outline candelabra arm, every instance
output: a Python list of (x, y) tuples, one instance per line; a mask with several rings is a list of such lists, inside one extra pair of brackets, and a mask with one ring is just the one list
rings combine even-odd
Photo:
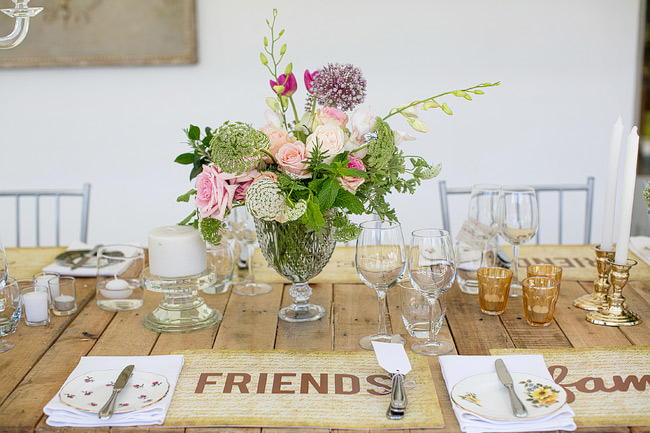
[(0, 36), (0, 49), (10, 49), (15, 47), (21, 43), (25, 38), (28, 32), (29, 26), (29, 19), (35, 16), (44, 9), (39, 7), (33, 8), (28, 7), (29, 0), (13, 0), (16, 7), (9, 9), (1, 9), (0, 11), (12, 18), (14, 18), (15, 22), (13, 30), (7, 36)]

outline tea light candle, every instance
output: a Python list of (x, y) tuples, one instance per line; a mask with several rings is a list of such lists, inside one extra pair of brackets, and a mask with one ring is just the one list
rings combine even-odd
[(58, 275), (50, 274), (38, 275), (34, 280), (34, 289), (37, 291), (48, 292), (48, 285), (49, 285), (52, 296), (55, 297), (59, 295), (60, 291), (59, 279)]
[(59, 295), (54, 298), (54, 308), (59, 311), (67, 311), (72, 310), (75, 306), (75, 297), (68, 295)]
[(125, 280), (115, 277), (115, 278), (107, 282), (104, 289), (100, 289), (100, 293), (105, 297), (114, 299), (127, 298), (132, 294), (132, 290), (129, 286), (128, 282)]
[(25, 317), (28, 322), (42, 322), (47, 321), (49, 317), (48, 312), (48, 296), (47, 292), (41, 291), (35, 291), (22, 294), (22, 300), (25, 312)]
[(149, 259), (150, 273), (167, 278), (192, 276), (202, 273), (207, 268), (206, 246), (199, 232), (191, 226), (164, 226), (152, 229), (148, 236)]

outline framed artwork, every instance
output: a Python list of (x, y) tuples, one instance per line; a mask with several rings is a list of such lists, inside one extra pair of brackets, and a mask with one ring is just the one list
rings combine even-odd
[[(0, 50), (0, 68), (68, 66), (192, 64), (197, 62), (195, 0), (32, 0), (29, 6), (46, 8), (39, 15), (31, 19), (29, 32), (24, 42), (12, 50)], [(13, 28), (14, 20), (0, 13), (0, 35), (8, 34)], [(11, 1), (0, 0), (0, 7), (12, 7)]]

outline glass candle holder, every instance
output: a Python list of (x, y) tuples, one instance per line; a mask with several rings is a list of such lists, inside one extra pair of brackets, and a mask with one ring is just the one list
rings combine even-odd
[(24, 312), (24, 319), (26, 326), (43, 326), (50, 323), (49, 308), (49, 296), (47, 290), (43, 291), (35, 285), (33, 280), (17, 280), (20, 293), (20, 303)]
[[(59, 292), (59, 286), (60, 274), (52, 272), (41, 272), (33, 276), (33, 281), (35, 290), (44, 292), (50, 294), (50, 293), (54, 296), (58, 296)], [(52, 302), (53, 297), (50, 296), (50, 305)]]
[(548, 264), (537, 264), (528, 266), (527, 271), (527, 277), (545, 277), (555, 279), (558, 283), (558, 290), (561, 286), (562, 274), (562, 268), (559, 266)]
[(142, 273), (144, 268), (144, 252), (143, 248), (130, 245), (108, 245), (98, 249), (97, 258), (96, 301), (100, 308), (110, 311), (123, 311), (137, 309), (144, 304), (143, 295)]
[(58, 281), (50, 280), (49, 287), (49, 291), (51, 302), (52, 314), (59, 316), (65, 316), (73, 314), (77, 311), (76, 290), (76, 281), (74, 277), (65, 276), (58, 279)]
[(206, 250), (207, 256), (208, 268), (214, 272), (214, 282), (208, 286), (201, 289), (204, 293), (213, 294), (218, 294), (227, 292), (233, 277), (235, 262), (232, 249), (228, 242), (226, 240), (221, 244), (216, 246), (208, 245)]
[(483, 313), (490, 315), (499, 315), (503, 313), (507, 305), (513, 272), (508, 269), (499, 267), (484, 267), (478, 269), (477, 274), (478, 279), (479, 299), (480, 308)]
[(523, 288), (523, 304), (525, 319), (532, 326), (547, 326), (552, 322), (554, 314), (555, 306), (559, 296), (559, 283), (555, 278), (541, 277), (529, 277), (522, 282)]

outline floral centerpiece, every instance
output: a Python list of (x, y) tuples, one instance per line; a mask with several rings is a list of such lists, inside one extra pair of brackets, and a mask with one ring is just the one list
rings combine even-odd
[(195, 187), (177, 198), (186, 203), (194, 196), (195, 210), (180, 223), (196, 226), (207, 242), (218, 245), (227, 216), (235, 206), (244, 206), (255, 219), (261, 248), (270, 265), (293, 282), (292, 294), (295, 301), (292, 317), (280, 315), (284, 320), (313, 320), (323, 315), (306, 302), (310, 292), (307, 280), (317, 274), (330, 258), (336, 241), (348, 241), (357, 238), (360, 228), (350, 220), (349, 215), (373, 214), (382, 219), (397, 220), (397, 214), (385, 198), (390, 192), (412, 193), (422, 181), (433, 178), (440, 172), (440, 165), (432, 165), (422, 158), (405, 150), (407, 142), (415, 139), (412, 135), (389, 126), (388, 121), (400, 117), (416, 132), (424, 133), (429, 130), (420, 115), (423, 111), (436, 110), (451, 116), (452, 110), (441, 98), (451, 96), (468, 100), (484, 93), (483, 89), (500, 83), (483, 83), (463, 89), (449, 91), (394, 107), (382, 116), (375, 115), (368, 106), (361, 106), (366, 97), (366, 80), (358, 67), (350, 64), (329, 63), (313, 71), (304, 70), (303, 77), (305, 96), (303, 115), (299, 114), (296, 101), (299, 86), (292, 63), (284, 64), (288, 46), (282, 40), (286, 30), (276, 31), (277, 10), (273, 9), (272, 19), (266, 21), (270, 35), (264, 37), (260, 61), (270, 75), (269, 86), (272, 96), (266, 98), (266, 124), (259, 128), (243, 122), (227, 121), (217, 128), (190, 126), (185, 131), (192, 151), (177, 156), (176, 162), (192, 166), (189, 180), (195, 180)]

